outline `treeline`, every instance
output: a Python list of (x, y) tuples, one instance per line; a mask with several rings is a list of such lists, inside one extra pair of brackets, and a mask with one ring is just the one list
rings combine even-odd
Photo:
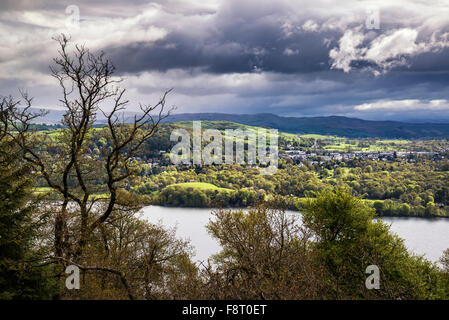
[[(161, 173), (150, 175), (141, 175), (130, 189), (141, 194), (152, 195), (155, 203), (172, 206), (194, 206), (193, 203), (197, 203), (199, 207), (212, 207), (221, 200), (224, 207), (233, 206), (252, 205), (252, 196), (247, 196), (247, 192), (258, 194), (260, 199), (262, 194), (267, 198), (278, 196), (289, 198), (301, 198), (312, 196), (317, 192), (337, 186), (344, 186), (351, 189), (353, 193), (372, 203), (375, 201), (378, 215), (431, 217), (432, 216), (449, 216), (449, 171), (443, 170), (440, 164), (429, 161), (422, 161), (417, 163), (372, 161), (368, 160), (362, 161), (358, 160), (345, 163), (331, 163), (326, 166), (306, 163), (300, 168), (290, 161), (280, 160), (278, 169), (274, 175), (260, 175), (258, 169), (239, 165), (208, 166), (200, 167), (166, 167)], [(232, 192), (207, 192), (203, 191), (165, 189), (170, 185), (187, 182), (206, 182), (218, 187), (232, 190)], [(195, 200), (188, 199), (191, 194)]]
[(400, 216), (407, 217), (411, 216), (416, 217), (429, 217), (444, 216), (448, 216), (448, 213), (445, 209), (444, 211), (438, 208), (436, 208), (434, 204), (429, 202), (426, 206), (419, 205), (417, 206), (411, 206), (406, 203), (402, 203), (398, 201), (390, 200), (386, 200), (384, 201), (374, 201), (373, 206), (375, 209), (378, 216)]
[(206, 207), (211, 208), (216, 207), (244, 207), (253, 206), (257, 203), (263, 202), (265, 198), (264, 192), (258, 192), (253, 190), (249, 190), (244, 188), (239, 190), (227, 190), (219, 189), (203, 190), (196, 188), (176, 186), (167, 186), (154, 199), (153, 204), (159, 205), (179, 207)]

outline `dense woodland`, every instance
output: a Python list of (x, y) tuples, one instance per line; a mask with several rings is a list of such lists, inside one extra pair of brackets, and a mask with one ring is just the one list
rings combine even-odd
[[(208, 207), (218, 205), (239, 207), (253, 205), (256, 200), (268, 199), (276, 195), (283, 196), (287, 202), (295, 207), (295, 203), (303, 199), (314, 195), (318, 191), (339, 186), (347, 186), (356, 195), (361, 197), (374, 206), (378, 215), (423, 216), (448, 216), (449, 171), (440, 171), (438, 166), (431, 162), (411, 163), (394, 162), (390, 163), (367, 161), (360, 162), (355, 161), (347, 166), (334, 169), (328, 169), (318, 166), (306, 165), (299, 168), (292, 163), (281, 162), (276, 174), (264, 176), (260, 175), (257, 168), (247, 168), (237, 165), (216, 167), (188, 168), (173, 167), (159, 174), (144, 177), (132, 188), (139, 193), (152, 195), (153, 202), (165, 205), (177, 206)], [(195, 183), (177, 185), (186, 182), (206, 182), (221, 188), (206, 189), (195, 188)]]
[[(62, 89), (61, 102), (66, 112), (60, 127), (37, 126), (34, 120), (46, 115), (32, 111), (33, 100), (23, 91), (20, 100), (10, 96), (0, 98), (0, 299), (449, 299), (449, 250), (445, 251), (439, 265), (408, 252), (402, 239), (391, 233), (387, 224), (375, 218), (376, 214), (430, 216), (445, 215), (448, 203), (447, 162), (418, 159), (413, 162), (395, 160), (386, 162), (362, 161), (297, 164), (287, 159), (280, 161), (277, 174), (262, 176), (257, 169), (236, 165), (224, 166), (172, 167), (166, 154), (172, 144), (168, 138), (173, 125), (159, 124), (170, 112), (165, 103), (171, 91), (165, 92), (156, 104), (140, 105), (142, 113), (130, 122), (121, 121), (120, 113), (127, 107), (126, 92), (118, 88), (120, 81), (113, 77), (114, 67), (102, 54), (96, 55), (83, 46), (73, 46), (68, 38), (62, 36), (57, 39), (61, 49), (50, 70)], [(193, 261), (191, 244), (176, 238), (174, 231), (138, 218), (138, 211), (150, 203), (176, 206), (217, 207), (207, 229), (221, 245), (222, 252), (199, 264)], [(79, 291), (65, 288), (66, 266), (77, 265), (82, 274)], [(380, 290), (370, 290), (365, 287), (366, 268), (375, 264), (381, 271)], [(297, 143), (297, 147), (316, 148), (317, 142), (313, 139), (295, 140), (289, 135), (281, 135), (280, 147)], [(100, 127), (94, 125), (99, 112), (106, 116), (107, 124)], [(249, 211), (230, 210), (225, 207), (250, 207)], [(297, 215), (287, 215), (285, 209), (298, 209)], [(113, 105), (109, 110), (100, 109), (103, 104)], [(430, 141), (430, 145), (445, 143)]]
[[(242, 207), (251, 206), (260, 201), (267, 201), (274, 196), (282, 196), (291, 209), (296, 209), (302, 200), (321, 190), (342, 186), (349, 188), (353, 194), (366, 200), (368, 204), (374, 207), (379, 216), (418, 216), (422, 217), (449, 216), (449, 151), (440, 152), (438, 160), (423, 156), (404, 160), (396, 158), (385, 161), (378, 161), (366, 159), (354, 159), (343, 161), (334, 160), (323, 163), (316, 161), (305, 161), (300, 164), (288, 158), (281, 158), (275, 175), (260, 175), (258, 168), (244, 165), (172, 166), (169, 157), (169, 152), (175, 143), (170, 141), (170, 133), (177, 128), (185, 128), (189, 130), (188, 124), (182, 123), (160, 125), (152, 138), (144, 143), (133, 159), (136, 170), (136, 174), (131, 183), (124, 188), (145, 197), (148, 204), (194, 207)], [(448, 148), (449, 144), (446, 140), (399, 140), (393, 144), (388, 144), (388, 140), (364, 139), (342, 139), (334, 140), (326, 138), (320, 139), (303, 138), (298, 140), (293, 135), (280, 133), (279, 146), (280, 151), (287, 147), (300, 149), (310, 153), (321, 149), (344, 146), (349, 150), (357, 149), (394, 150), (434, 151)], [(89, 149), (90, 157), (101, 163), (101, 150), (110, 146), (103, 129), (99, 126), (93, 130)], [(55, 139), (67, 129), (50, 129), (41, 126), (37, 134)], [(240, 128), (238, 124), (213, 122), (204, 124), (205, 128), (216, 124), (219, 130)], [(107, 192), (105, 181), (98, 177), (95, 182), (98, 186), (98, 195)], [(39, 179), (35, 186), (37, 191), (48, 191), (45, 179)], [(208, 183), (209, 187), (197, 183)]]

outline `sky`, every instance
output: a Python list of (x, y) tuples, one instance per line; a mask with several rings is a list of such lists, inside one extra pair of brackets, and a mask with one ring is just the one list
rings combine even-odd
[(176, 112), (269, 113), (286, 116), (324, 116), (335, 115), (374, 120), (384, 120), (449, 122), (449, 0), (390, 0), (386, 1), (326, 0), (303, 1), (299, 0), (195, 0), (191, 1), (171, 0), (148, 1), (140, 0), (54, 1), (40, 0), (1, 0), (0, 8), (0, 95), (18, 95), (18, 88), (27, 90), (37, 107), (58, 109), (61, 92), (55, 79), (50, 76), (49, 66), (57, 53), (57, 43), (51, 38), (62, 33), (70, 35), (74, 43), (83, 44), (95, 52), (103, 51), (116, 67), (116, 76), (124, 78), (122, 86), (126, 88), (131, 111), (141, 103), (148, 104), (155, 103), (165, 89), (174, 88), (166, 102), (177, 107)]

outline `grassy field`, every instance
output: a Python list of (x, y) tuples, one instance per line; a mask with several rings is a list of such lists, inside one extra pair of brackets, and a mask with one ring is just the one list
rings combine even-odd
[[(308, 140), (312, 143), (315, 150), (325, 150), (331, 152), (369, 151), (405, 151), (413, 147), (417, 141), (401, 139), (386, 139), (364, 138), (349, 138), (332, 135), (312, 134), (304, 134), (298, 135), (293, 133), (279, 132), (279, 138), (283, 140), (283, 145), (294, 145), (300, 141)], [(219, 130), (224, 138), (226, 129), (234, 130), (239, 129), (243, 131), (248, 130), (266, 130), (266, 128), (241, 124), (227, 121), (201, 121), (201, 127), (203, 130), (208, 129), (215, 129)], [(53, 130), (46, 130), (40, 131), (55, 140), (60, 137), (64, 129), (57, 129)], [(192, 128), (193, 121), (182, 121), (173, 123), (175, 126), (189, 130), (193, 129)], [(96, 127), (92, 129), (97, 132), (105, 129), (100, 127)], [(246, 136), (243, 140), (247, 141)]]
[(42, 194), (47, 193), (52, 191), (53, 189), (49, 187), (37, 187), (33, 189), (33, 192), (36, 194)]
[[(33, 189), (33, 193), (36, 195), (42, 195), (54, 192), (56, 193), (52, 188), (48, 187), (36, 187)], [(99, 194), (95, 194), (91, 195), (89, 199), (91, 200), (100, 198), (105, 199), (109, 198), (111, 194), (107, 193), (97, 193)]]
[[(43, 130), (38, 132), (46, 134), (54, 140), (62, 136), (63, 132), (64, 129), (57, 129), (53, 130)], [(101, 127), (95, 127), (91, 129), (93, 130), (91, 131), (98, 132), (105, 129)]]
[[(296, 135), (291, 133), (279, 132), (279, 138), (283, 138), (288, 143), (292, 143), (296, 140), (307, 139), (312, 139), (324, 143), (323, 149), (328, 151), (345, 152), (353, 151), (357, 150), (362, 151), (383, 151), (400, 150), (404, 149), (410, 142), (409, 140), (397, 139), (375, 139), (371, 138), (367, 139), (354, 139), (329, 135), (313, 134)], [(265, 128), (246, 125), (225, 121), (201, 121), (201, 125), (202, 129), (217, 129), (223, 132), (226, 129), (238, 129), (245, 130), (249, 129), (258, 131)], [(184, 121), (182, 122), (177, 122), (174, 124), (182, 128), (191, 129), (192, 127), (192, 121)]]
[(218, 187), (214, 185), (209, 183), (197, 182), (188, 182), (186, 183), (180, 183), (168, 185), (167, 187), (175, 187), (192, 188), (202, 190), (215, 190), (228, 191), (232, 191), (232, 189)]
[(373, 151), (377, 152), (386, 151), (405, 151), (409, 147), (411, 142), (410, 140), (392, 139), (348, 139), (340, 137), (325, 136), (315, 135), (304, 135), (300, 137), (314, 138), (314, 139), (323, 141), (325, 144), (324, 149), (328, 151), (348, 152), (357, 150), (360, 151)]
[[(225, 130), (234, 130), (238, 129), (243, 130), (253, 130), (257, 132), (259, 130), (269, 130), (266, 128), (246, 125), (232, 122), (224, 121), (201, 121), (201, 130), (210, 129), (216, 129), (222, 131), (223, 135)], [(181, 121), (173, 123), (173, 124), (179, 127), (187, 129), (192, 129), (193, 121)], [(297, 135), (290, 133), (282, 132), (278, 131), (279, 137), (283, 137), (286, 139), (297, 139), (298, 137)]]
[(344, 140), (345, 138), (334, 136), (327, 135), (313, 134), (304, 134), (300, 135), (301, 138), (312, 139), (319, 139), (328, 140), (326, 139), (333, 140)]

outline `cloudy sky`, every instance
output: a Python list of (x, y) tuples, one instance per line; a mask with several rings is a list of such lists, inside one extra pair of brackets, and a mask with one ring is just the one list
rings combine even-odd
[(59, 90), (54, 79), (50, 77), (48, 67), (57, 49), (52, 37), (62, 32), (71, 35), (74, 42), (84, 44), (93, 50), (104, 50), (117, 67), (117, 75), (127, 79), (123, 84), (128, 90), (128, 97), (134, 104), (155, 102), (163, 90), (174, 87), (169, 103), (177, 106), (177, 112), (270, 113), (293, 116), (341, 115), (366, 119), (383, 119), (417, 121), (449, 121), (449, 0), (397, 0), (393, 1), (319, 0), (308, 1), (294, 0), (194, 0), (190, 1), (172, 0), (147, 1), (141, 0), (55, 1), (39, 0), (0, 0), (0, 95), (17, 94), (17, 88), (25, 88), (35, 99), (35, 104), (41, 107), (58, 108)]

